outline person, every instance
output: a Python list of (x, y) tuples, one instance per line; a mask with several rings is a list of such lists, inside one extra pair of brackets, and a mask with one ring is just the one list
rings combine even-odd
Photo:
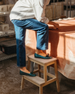
[(29, 73), (31, 72), (27, 70), (26, 65), (26, 55), (25, 51), (26, 53), (25, 48), (25, 33), (26, 29), (30, 29), (36, 31), (37, 33), (37, 42), (36, 51), (34, 55), (36, 58), (40, 57), (38, 58), (42, 58), (46, 59), (51, 58), (48, 54), (45, 53), (46, 49), (48, 49), (48, 40), (49, 30), (49, 26), (50, 24), (54, 25), (54, 29), (57, 29), (59, 27), (58, 24), (57, 24), (53, 22), (49, 21), (49, 19), (45, 17), (45, 11), (46, 5), (48, 5), (50, 1), (51, 0), (18, 0), (12, 9), (10, 13), (10, 20), (14, 25), (16, 38), (17, 48), (17, 66), (20, 67), (20, 74), (23, 75), (35, 76), (35, 74), (31, 73)]

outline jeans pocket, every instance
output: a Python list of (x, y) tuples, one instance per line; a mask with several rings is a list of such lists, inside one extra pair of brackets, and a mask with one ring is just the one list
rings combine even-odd
[(17, 20), (12, 20), (10, 21), (14, 24), (16, 21)]

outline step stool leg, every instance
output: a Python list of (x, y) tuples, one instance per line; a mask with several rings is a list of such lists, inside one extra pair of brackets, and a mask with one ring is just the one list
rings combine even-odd
[(24, 77), (22, 75), (21, 85), (20, 90), (22, 90), (24, 86)]
[(41, 72), (40, 71), (41, 67), (42, 66), (38, 65), (38, 71), (39, 69), (38, 76), (41, 77)]
[(28, 56), (28, 63), (27, 68), (30, 72), (30, 60)]
[(50, 66), (48, 66), (47, 71), (48, 72), (50, 72)]
[(57, 91), (60, 92), (60, 87), (58, 77), (58, 72), (57, 67), (57, 63), (56, 61), (54, 65), (55, 71), (55, 75), (57, 79), (56, 82), (57, 87)]
[(31, 62), (31, 72), (35, 71), (34, 70), (34, 66), (35, 66), (34, 62)]
[(43, 87), (41, 86), (39, 86), (39, 94), (43, 94)]
[[(50, 66), (48, 66), (47, 69), (47, 73), (50, 73)], [(48, 75), (47, 79), (49, 80), (50, 78)]]
[(47, 81), (47, 66), (45, 64), (43, 69), (44, 73), (44, 79), (46, 83)]

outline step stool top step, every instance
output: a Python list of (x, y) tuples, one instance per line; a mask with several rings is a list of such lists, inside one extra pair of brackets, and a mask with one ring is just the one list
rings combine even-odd
[(37, 76), (33, 77), (24, 75), (23, 77), (25, 77), (23, 78), (30, 82), (38, 86), (39, 86), (45, 83), (44, 79), (41, 78)]
[(34, 60), (43, 64), (46, 64), (57, 60), (57, 58), (52, 57), (52, 59), (47, 59), (35, 58), (34, 55), (35, 54), (28, 56), (29, 58)]

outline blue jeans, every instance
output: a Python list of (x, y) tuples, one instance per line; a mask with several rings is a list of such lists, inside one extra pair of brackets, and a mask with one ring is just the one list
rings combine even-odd
[(14, 24), (15, 32), (17, 47), (17, 64), (19, 67), (23, 67), (26, 66), (26, 55), (25, 51), (26, 53), (25, 48), (25, 33), (26, 29), (29, 29), (37, 31), (37, 44), (36, 48), (42, 50), (46, 50), (48, 47), (48, 38), (49, 34), (48, 25), (44, 23), (40, 22), (35, 19), (27, 19), (23, 20), (14, 20), (10, 21)]

